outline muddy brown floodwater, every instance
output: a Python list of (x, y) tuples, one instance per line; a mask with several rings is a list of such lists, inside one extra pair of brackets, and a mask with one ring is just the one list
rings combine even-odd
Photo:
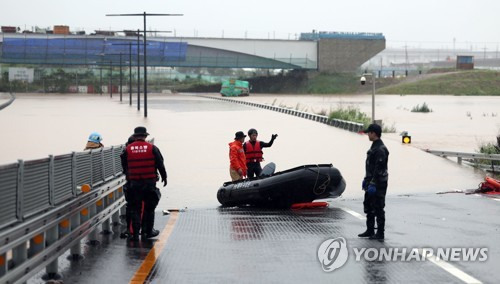
[[(235, 131), (246, 131), (250, 128), (258, 128), (260, 140), (268, 141), (274, 133), (280, 134), (272, 147), (264, 149), (265, 162), (275, 162), (279, 171), (306, 164), (331, 163), (340, 170), (348, 184), (343, 198), (354, 198), (362, 196), (360, 186), (364, 173), (364, 160), (370, 143), (365, 135), (350, 132), (308, 120), (258, 108), (204, 98), (190, 94), (150, 94), (148, 104), (148, 118), (143, 118), (143, 110), (138, 111), (136, 105), (129, 106), (127, 98), (121, 103), (117, 97), (73, 94), (69, 95), (17, 94), (17, 99), (9, 106), (0, 111), (0, 123), (2, 131), (0, 164), (12, 163), (20, 159), (35, 159), (82, 150), (90, 132), (97, 131), (103, 135), (105, 146), (123, 144), (136, 126), (141, 125), (146, 126), (163, 154), (169, 178), (158, 209), (189, 207), (215, 207), (219, 205), (216, 198), (216, 192), (223, 182), (229, 180), (228, 163), (228, 143), (233, 140)], [(389, 165), (390, 180), (388, 194), (426, 194), (444, 190), (476, 188), (485, 175), (466, 166), (461, 166), (452, 161), (426, 153), (420, 148), (441, 150), (473, 152), (480, 142), (494, 141), (500, 125), (500, 119), (497, 115), (500, 97), (406, 96), (391, 96), (377, 95), (376, 100), (376, 117), (400, 131), (409, 131), (412, 136), (412, 145), (402, 145), (398, 133), (382, 135), (391, 153)], [(370, 116), (371, 96), (362, 95), (345, 96), (253, 95), (240, 99), (263, 103), (287, 106), (313, 112), (335, 108), (339, 105), (356, 105)], [(434, 112), (426, 114), (409, 112), (411, 108), (425, 101)], [(4, 94), (0, 103), (6, 99)]]

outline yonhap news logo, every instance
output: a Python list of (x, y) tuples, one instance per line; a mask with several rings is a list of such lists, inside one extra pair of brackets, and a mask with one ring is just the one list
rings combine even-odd
[(346, 262), (348, 258), (347, 242), (343, 237), (339, 237), (334, 239), (329, 239), (323, 242), (318, 249), (317, 255), (322, 267), (325, 272), (330, 272), (343, 266)]
[(346, 239), (342, 237), (328, 239), (321, 243), (317, 251), (317, 255), (323, 271), (327, 272), (331, 272), (342, 267), (347, 261), (351, 252), (356, 262), (362, 261), (374, 262), (374, 261), (397, 262), (408, 262), (415, 261), (419, 262), (428, 260), (433, 261), (458, 262), (458, 261), (469, 262), (485, 262), (488, 258), (488, 248), (467, 248), (463, 247), (441, 248), (431, 248), (427, 247), (421, 248), (393, 247), (368, 248), (364, 247), (352, 247), (349, 251)]

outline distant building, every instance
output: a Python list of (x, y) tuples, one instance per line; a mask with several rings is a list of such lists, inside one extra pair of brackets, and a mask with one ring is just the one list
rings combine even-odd
[(17, 31), (17, 27), (13, 26), (1, 26), (1, 32), (4, 33), (16, 33)]
[(70, 34), (70, 31), (69, 26), (61, 25), (55, 25), (53, 28), (53, 34), (57, 34), (68, 35)]
[(473, 56), (457, 55), (456, 65), (456, 69), (467, 70), (475, 69), (474, 68), (474, 58)]

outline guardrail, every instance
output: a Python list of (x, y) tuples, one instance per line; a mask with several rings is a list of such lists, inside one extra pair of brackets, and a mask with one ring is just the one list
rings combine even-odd
[(0, 166), (0, 184), (2, 195), (0, 202), (0, 283), (14, 283), (26, 281), (45, 266), (49, 280), (58, 276), (58, 257), (70, 249), (71, 255), (76, 260), (81, 254), (80, 241), (87, 236), (89, 241), (97, 242), (97, 226), (102, 225), (102, 233), (111, 233), (111, 224), (119, 224), (119, 211), (125, 203), (122, 187), (126, 181), (122, 171), (120, 155), (124, 148), (123, 145), (85, 151), (28, 161), (19, 160), (15, 163)]
[(433, 150), (427, 149), (423, 151), (425, 151), (429, 153), (443, 157), (456, 157), (458, 165), (463, 163), (463, 159), (468, 159), (472, 160), (475, 165), (482, 165), (477, 160), (486, 160), (491, 161), (491, 165), (486, 165), (487, 169), (486, 167), (480, 167), (487, 170), (490, 168), (494, 172), (498, 167), (493, 164), (493, 161), (500, 161), (500, 154), (491, 154), (475, 153), (455, 152), (447, 151)]
[(353, 132), (359, 132), (364, 129), (364, 125), (361, 123), (336, 119), (330, 119), (326, 116), (322, 115), (309, 113), (292, 109), (257, 103), (239, 100), (237, 100), (221, 97), (201, 96), (201, 97), (213, 99), (242, 104), (274, 111), (316, 121), (322, 123), (339, 128)]
[(0, 110), (1, 110), (6, 107), (10, 105), (15, 99), (16, 98), (14, 94), (12, 93), (10, 93), (10, 98), (7, 102), (0, 104)]

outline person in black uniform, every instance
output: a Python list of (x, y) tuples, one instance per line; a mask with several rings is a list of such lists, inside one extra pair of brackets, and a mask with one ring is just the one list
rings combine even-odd
[[(134, 135), (135, 141), (127, 146), (125, 152), (121, 155), (121, 159), (124, 173), (126, 173), (127, 180), (129, 184), (128, 193), (128, 197), (130, 205), (130, 214), (132, 225), (132, 232), (130, 239), (136, 242), (139, 238), (139, 229), (141, 233), (143, 239), (151, 238), (159, 235), (159, 231), (154, 228), (155, 209), (162, 194), (156, 186), (159, 172), (164, 188), (167, 184), (167, 175), (162, 154), (156, 146), (144, 140), (149, 134), (144, 126), (134, 128)], [(141, 219), (142, 202), (144, 202), (144, 206)]]
[[(133, 231), (131, 219), (131, 211), (130, 207), (131, 207), (129, 200), (129, 192), (128, 190), (130, 186), (129, 185), (129, 181), (127, 180), (126, 184), (122, 187), (125, 198), (126, 203), (125, 214), (126, 226), (126, 230), (120, 234), (120, 238), (129, 238), (131, 235)], [(121, 157), (125, 152), (126, 154), (126, 148), (127, 146), (135, 141), (135, 139), (133, 135), (131, 135), (125, 144), (125, 147), (122, 152), (120, 156)], [(127, 176), (127, 172), (124, 172), (125, 176)]]
[[(367, 237), (371, 239), (384, 240), (385, 218), (385, 214), (384, 210), (385, 204), (385, 199), (388, 183), (388, 160), (389, 152), (381, 139), (382, 130), (380, 126), (376, 124), (370, 124), (368, 128), (364, 132), (368, 134), (369, 140), (373, 142), (367, 153), (366, 163), (365, 167), (366, 173), (362, 183), (362, 188), (365, 192), (363, 205), (366, 216), (366, 224), (367, 228), (365, 232), (358, 235), (360, 237)], [(377, 223), (377, 231), (375, 234), (375, 218)]]
[(250, 178), (260, 175), (262, 171), (261, 162), (263, 159), (263, 155), (262, 148), (268, 147), (272, 146), (274, 141), (278, 136), (277, 134), (273, 134), (271, 139), (268, 143), (257, 140), (258, 133), (256, 129), (252, 128), (248, 132), (249, 140), (243, 144), (243, 148), (245, 152), (247, 167), (247, 177)]

